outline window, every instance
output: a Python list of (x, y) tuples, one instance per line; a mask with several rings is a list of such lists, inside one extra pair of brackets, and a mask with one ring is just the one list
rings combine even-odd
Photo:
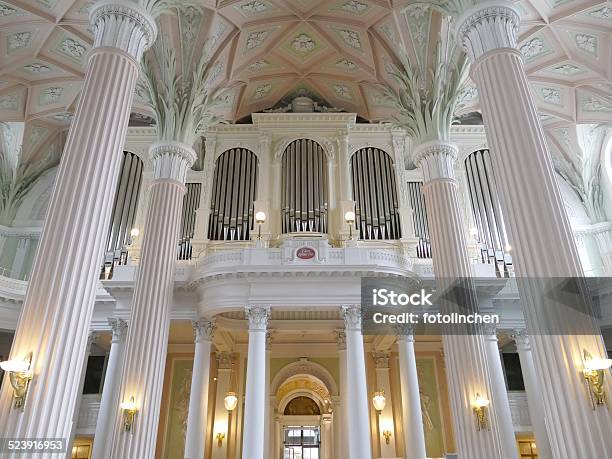
[(99, 394), (102, 388), (105, 362), (106, 356), (89, 356), (87, 363), (85, 378), (83, 388), (83, 394)]
[(320, 430), (318, 426), (286, 426), (284, 432), (284, 450), (283, 459), (319, 459), (320, 455)]
[(401, 232), (398, 199), (394, 163), (391, 157), (385, 152), (377, 148), (363, 148), (355, 153), (351, 158), (351, 166), (353, 189), (353, 196), (355, 203), (356, 226), (359, 231), (360, 239), (367, 240), (395, 240), (401, 238)]
[(519, 446), (520, 459), (536, 459), (539, 457), (537, 453), (537, 448), (535, 443), (533, 440), (525, 441), (522, 440), (518, 442)]
[(513, 391), (524, 391), (525, 389), (519, 355), (515, 353), (503, 353), (502, 356), (505, 372), (508, 390)]

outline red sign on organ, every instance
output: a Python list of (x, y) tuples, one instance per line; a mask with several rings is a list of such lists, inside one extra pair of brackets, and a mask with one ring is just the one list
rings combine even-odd
[(309, 247), (302, 247), (298, 249), (297, 248), (296, 254), (297, 258), (301, 259), (306, 260), (314, 258), (316, 254), (315, 250)]

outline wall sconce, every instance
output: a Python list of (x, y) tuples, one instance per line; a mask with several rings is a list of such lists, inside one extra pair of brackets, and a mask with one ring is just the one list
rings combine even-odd
[(124, 428), (126, 432), (131, 432), (133, 427), (134, 422), (137, 411), (137, 407), (133, 395), (128, 402), (124, 402), (120, 404), (120, 408), (123, 410)]
[(139, 236), (140, 232), (141, 231), (137, 228), (132, 228), (130, 232), (130, 236), (128, 241), (128, 245), (130, 246), (134, 243), (135, 239)]
[(385, 408), (386, 404), (386, 399), (384, 391), (381, 390), (374, 393), (372, 400), (373, 405), (378, 415), (380, 415)]
[(599, 406), (607, 404), (607, 396), (605, 391), (604, 382), (605, 370), (609, 369), (612, 365), (612, 359), (593, 358), (591, 354), (588, 351), (584, 350), (584, 367), (583, 372), (589, 391), (589, 395), (594, 411), (598, 405)]
[(255, 213), (255, 218), (257, 225), (258, 223), (258, 240), (261, 240), (261, 228), (262, 224), (266, 221), (266, 215), (263, 211), (259, 211)]
[(386, 444), (389, 445), (392, 434), (390, 430), (384, 430), (383, 432), (383, 436), (385, 439)]
[(225, 438), (225, 433), (221, 432), (218, 432), (216, 436), (218, 447), (222, 447), (223, 441)]
[(231, 412), (236, 408), (238, 400), (236, 393), (231, 391), (226, 394), (226, 395), (224, 399), (224, 405), (227, 411)]
[(487, 409), (491, 402), (477, 393), (476, 398), (473, 403), (473, 408), (476, 418), (476, 422), (478, 431), (484, 430), (488, 430), (489, 428), (488, 416)]
[(352, 211), (347, 211), (345, 214), (345, 220), (346, 222), (349, 226), (349, 240), (352, 240), (352, 228), (356, 218), (355, 213)]
[(23, 410), (29, 389), (30, 382), (33, 376), (31, 369), (32, 353), (30, 353), (22, 360), (17, 359), (0, 362), (0, 368), (8, 374), (13, 391), (14, 408)]

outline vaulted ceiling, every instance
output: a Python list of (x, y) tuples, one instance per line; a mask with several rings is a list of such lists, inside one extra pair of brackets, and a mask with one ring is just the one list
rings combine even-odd
[[(389, 64), (397, 61), (397, 54), (404, 50), (414, 59), (428, 59), (439, 32), (443, 17), (431, 8), (412, 0), (202, 0), (205, 18), (197, 19), (198, 12), (189, 13), (179, 26), (167, 17), (162, 27), (179, 43), (206, 40), (214, 45), (208, 76), (211, 88), (225, 88), (219, 110), (228, 121), (236, 121), (251, 113), (277, 106), (294, 94), (303, 92), (314, 95), (332, 106), (356, 113), (367, 120), (376, 121), (389, 117), (390, 108), (377, 89), (379, 83), (393, 83)], [(518, 2), (524, 16), (519, 43), (544, 123), (568, 122), (591, 123), (610, 121), (612, 114), (612, 2), (599, 0), (526, 0)], [(57, 125), (68, 124), (80, 90), (87, 57), (92, 41), (87, 19), (91, 0), (0, 0), (0, 121), (39, 119), (43, 122)], [(476, 88), (468, 87), (462, 96), (469, 112), (479, 108)], [(147, 114), (141, 95), (137, 94), (134, 111)]]

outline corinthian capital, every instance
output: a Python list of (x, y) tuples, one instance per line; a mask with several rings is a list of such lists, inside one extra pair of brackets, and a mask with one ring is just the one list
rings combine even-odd
[(350, 304), (341, 306), (341, 313), (343, 317), (345, 323), (345, 327), (347, 331), (361, 331), (361, 309), (360, 305), (356, 304)]
[(94, 48), (106, 47), (117, 48), (127, 53), (137, 61), (141, 59), (144, 52), (155, 42), (158, 31), (156, 23), (152, 15), (144, 8), (134, 2), (116, 1), (103, 1), (95, 3), (90, 12), (90, 21), (94, 34)]
[(267, 330), (267, 326), (268, 320), (270, 316), (270, 306), (258, 305), (252, 304), (254, 305), (247, 305), (245, 309), (246, 315), (249, 321), (249, 331), (261, 331), (265, 332)]
[(433, 141), (422, 144), (415, 148), (413, 156), (414, 163), (422, 169), (424, 177), (424, 183), (439, 179), (447, 179), (454, 180), (454, 165), (458, 156), (458, 147), (452, 143), (441, 141)]
[(149, 150), (149, 155), (153, 162), (154, 166), (154, 178), (157, 180), (175, 180), (183, 184), (185, 183), (187, 172), (198, 158), (192, 146), (178, 142), (164, 142), (154, 143)]
[(194, 331), (195, 342), (198, 343), (202, 341), (210, 341), (212, 340), (215, 328), (215, 324), (214, 321), (205, 319), (201, 319), (192, 322), (193, 327)]
[(509, 48), (516, 49), (518, 33), (520, 25), (520, 13), (516, 6), (507, 0), (481, 2), (464, 12), (462, 16), (457, 20), (457, 36), (471, 61), (475, 62), (484, 54), (490, 51), (503, 48)]
[(126, 336), (127, 332), (128, 325), (126, 321), (122, 319), (118, 318), (109, 318), (108, 322), (111, 328), (112, 334), (112, 342), (119, 342), (124, 340)]

